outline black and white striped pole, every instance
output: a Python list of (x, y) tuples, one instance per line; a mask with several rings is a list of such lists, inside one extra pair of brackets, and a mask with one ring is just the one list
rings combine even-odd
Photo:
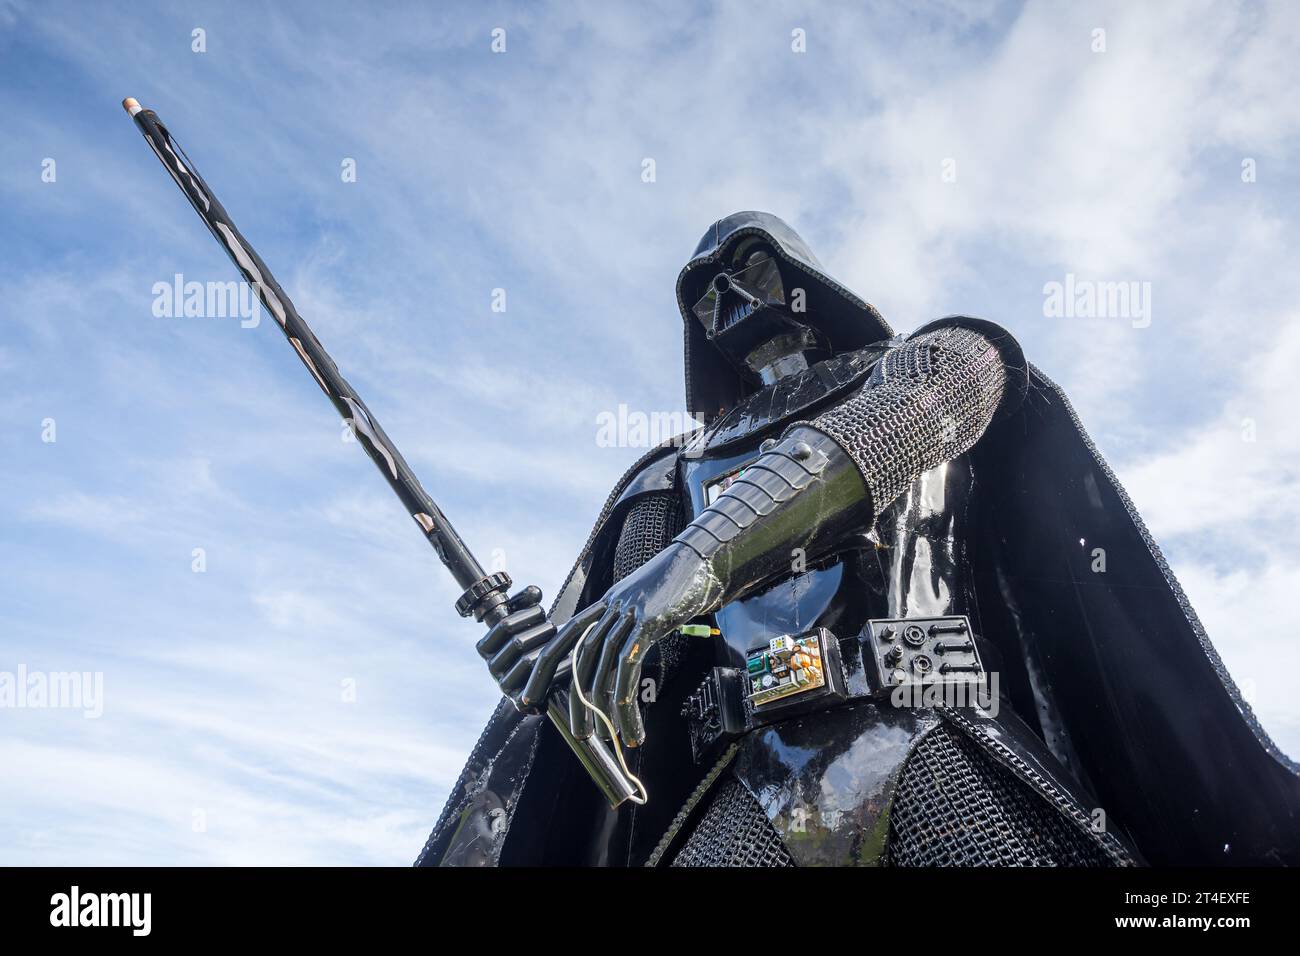
[[(463, 591), (456, 607), (461, 616), (473, 616), (490, 627), (505, 616), (510, 577), (503, 573), (487, 574), (427, 492), (356, 392), (341, 375), (338, 368), (254, 249), (248, 244), (179, 145), (153, 111), (144, 108), (132, 97), (122, 103), (152, 149), (276, 322), (311, 375), (345, 421), (349, 421), (358, 440)], [(547, 714), (612, 805), (616, 807), (639, 791), (621, 769), (610, 748), (596, 737), (578, 740), (569, 729), (567, 691), (558, 688), (547, 701)]]

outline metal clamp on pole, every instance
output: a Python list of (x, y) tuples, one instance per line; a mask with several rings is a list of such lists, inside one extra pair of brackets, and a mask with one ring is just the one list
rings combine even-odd
[[(482, 621), (490, 608), (504, 601), (507, 593), (512, 584), (510, 576), (504, 572), (497, 572), (485, 576), (470, 585), (455, 603), (455, 608), (460, 617), (474, 616), (476, 620)], [(493, 602), (492, 597), (498, 597), (501, 601)]]

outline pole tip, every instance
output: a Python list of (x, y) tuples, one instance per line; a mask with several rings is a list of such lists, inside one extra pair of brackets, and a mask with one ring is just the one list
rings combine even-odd
[(123, 108), (133, 117), (143, 109), (134, 97), (128, 97), (123, 100)]

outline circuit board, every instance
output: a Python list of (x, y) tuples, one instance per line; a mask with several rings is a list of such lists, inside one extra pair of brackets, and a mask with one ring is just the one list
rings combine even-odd
[(815, 632), (798, 638), (785, 635), (771, 639), (767, 648), (750, 652), (747, 661), (747, 677), (749, 682), (751, 703), (757, 707), (825, 686), (826, 680), (821, 640)]

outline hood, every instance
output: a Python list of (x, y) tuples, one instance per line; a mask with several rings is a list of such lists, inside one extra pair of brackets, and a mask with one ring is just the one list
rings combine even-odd
[(743, 210), (716, 222), (704, 234), (677, 279), (676, 296), (684, 324), (685, 377), (687, 408), (694, 417), (705, 422), (713, 421), (720, 409), (729, 409), (757, 388), (743, 380), (708, 339), (690, 309), (717, 270), (719, 262), (725, 261), (735, 244), (747, 236), (759, 235), (772, 245), (786, 265), (803, 275), (807, 312), (801, 320), (827, 334), (836, 354), (855, 351), (893, 336), (893, 331), (877, 310), (828, 275), (801, 237), (786, 222), (769, 213)]

